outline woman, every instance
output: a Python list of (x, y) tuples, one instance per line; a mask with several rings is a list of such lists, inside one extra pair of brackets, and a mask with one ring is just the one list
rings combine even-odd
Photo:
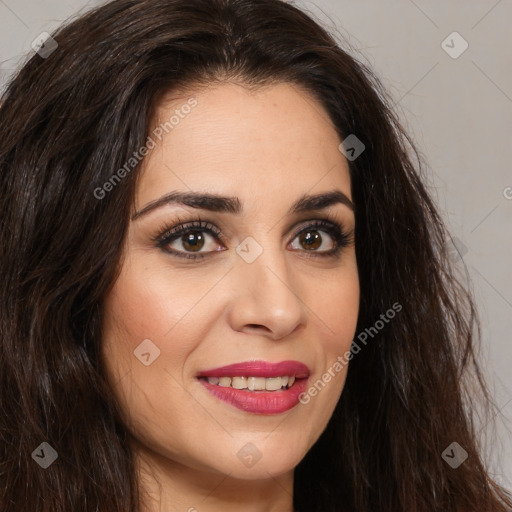
[(474, 354), (475, 313), (472, 300), (453, 276), (444, 247), (445, 229), (411, 159), (414, 148), (390, 110), (378, 80), (337, 45), (330, 35), (297, 8), (277, 0), (115, 0), (59, 29), (24, 66), (4, 94), (0, 122), (2, 292), (0, 506), (2, 512), (27, 511), (148, 512), (171, 511), (504, 511), (512, 507), (512, 497), (489, 478), (480, 454), (471, 409), (476, 387), (487, 406), (491, 403)]

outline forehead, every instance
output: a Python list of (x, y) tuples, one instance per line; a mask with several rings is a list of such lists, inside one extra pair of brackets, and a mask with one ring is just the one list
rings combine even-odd
[(338, 188), (350, 197), (350, 180), (347, 161), (338, 148), (341, 141), (326, 111), (314, 97), (294, 84), (282, 83), (251, 91), (237, 84), (226, 83), (164, 99), (158, 107), (153, 121), (152, 132), (156, 145), (145, 158), (136, 196), (136, 207), (140, 207), (159, 196), (172, 190), (205, 191), (237, 195), (246, 203), (252, 203), (254, 207), (263, 202), (288, 202), (307, 191), (312, 193)]

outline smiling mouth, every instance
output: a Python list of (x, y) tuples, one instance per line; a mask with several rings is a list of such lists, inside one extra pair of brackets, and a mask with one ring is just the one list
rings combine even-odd
[(217, 399), (243, 411), (256, 414), (281, 414), (295, 407), (299, 402), (299, 397), (306, 389), (310, 373), (308, 366), (301, 362), (290, 360), (275, 363), (271, 362), (251, 360), (228, 365), (199, 372), (196, 377), (203, 387), (207, 391)]

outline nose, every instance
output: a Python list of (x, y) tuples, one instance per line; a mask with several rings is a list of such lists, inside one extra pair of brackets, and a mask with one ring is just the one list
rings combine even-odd
[(232, 328), (236, 331), (267, 336), (274, 340), (282, 339), (305, 324), (307, 310), (300, 292), (298, 279), (294, 279), (293, 273), (290, 269), (282, 250), (278, 248), (274, 250), (267, 249), (251, 264), (238, 257), (231, 275), (233, 292), (227, 314)]

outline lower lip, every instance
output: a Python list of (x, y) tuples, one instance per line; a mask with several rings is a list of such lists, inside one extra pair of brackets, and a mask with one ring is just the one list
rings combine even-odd
[(258, 414), (279, 414), (287, 411), (296, 406), (299, 402), (299, 395), (304, 392), (307, 386), (308, 378), (302, 378), (295, 381), (291, 388), (285, 389), (280, 391), (258, 392), (235, 389), (231, 387), (224, 387), (208, 383), (207, 379), (199, 379), (202, 385), (215, 397), (243, 411)]

